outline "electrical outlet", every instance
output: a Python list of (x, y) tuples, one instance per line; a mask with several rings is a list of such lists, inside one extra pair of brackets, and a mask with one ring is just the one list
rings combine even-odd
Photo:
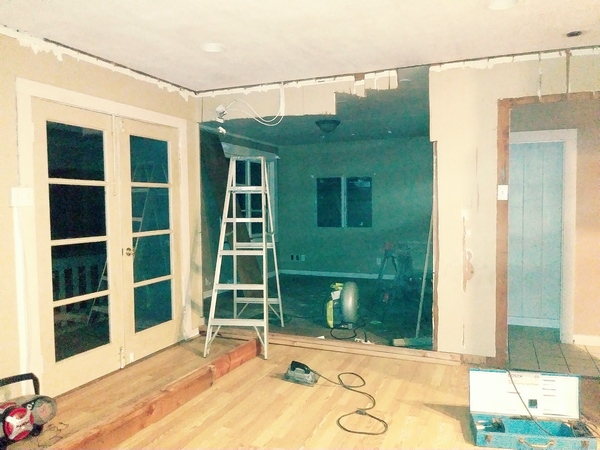
[(382, 259), (378, 257), (377, 259), (376, 257), (376, 264), (377, 266), (381, 266), (382, 262)]
[(301, 256), (301, 261), (305, 261), (305, 256), (303, 253)]
[(296, 262), (297, 261), (301, 260), (300, 259), (300, 255), (295, 255)]

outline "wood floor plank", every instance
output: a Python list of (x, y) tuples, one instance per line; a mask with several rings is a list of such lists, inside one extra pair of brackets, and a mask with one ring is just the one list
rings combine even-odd
[(170, 347), (147, 358), (136, 362), (123, 369), (60, 396), (56, 398), (58, 407), (56, 417), (44, 427), (44, 431), (39, 437), (29, 438), (11, 445), (11, 450), (32, 449), (55, 444), (56, 448), (61, 448), (60, 444), (66, 441), (82, 430), (91, 430), (103, 420), (114, 416), (116, 412), (125, 410), (158, 391), (178, 379), (209, 363), (224, 354), (241, 345), (244, 341), (218, 338), (213, 344), (211, 356), (207, 358), (202, 358), (204, 338), (196, 338)]
[[(356, 355), (346, 352), (313, 349), (304, 347), (271, 344), (267, 361), (259, 356), (217, 379), (209, 389), (193, 398), (170, 414), (158, 420), (116, 446), (121, 449), (287, 448), (321, 449), (334, 448), (446, 448), (469, 449), (475, 448), (469, 425), (468, 380), (468, 365), (438, 363), (397, 359), (365, 354)], [(211, 361), (202, 357), (204, 339), (200, 339), (172, 348), (147, 360), (59, 398), (59, 414), (50, 424), (56, 426), (63, 422), (68, 428), (57, 431), (45, 430), (41, 437), (12, 445), (11, 450), (30, 449), (55, 444), (54, 448), (61, 448), (59, 439), (70, 431), (92, 426), (103, 415), (119, 409), (126, 409), (143, 397), (160, 390), (177, 378)], [(336, 422), (339, 417), (369, 404), (367, 397), (335, 385), (339, 372), (357, 372), (367, 384), (359, 389), (374, 395), (377, 404), (369, 412), (389, 423), (387, 433), (376, 436), (349, 433), (341, 429)], [(335, 383), (320, 378), (314, 387), (309, 387), (285, 381), (283, 377), (292, 360), (301, 361)], [(365, 416), (353, 415), (343, 423), (356, 430), (377, 431), (378, 423), (365, 420)], [(221, 342), (219, 337), (212, 345), (212, 356), (225, 353), (244, 342), (238, 340)], [(586, 413), (598, 417), (599, 404), (583, 400)]]
[[(429, 448), (474, 448), (471, 436), (464, 436), (462, 423), (468, 420), (468, 386), (461, 381), (468, 373), (466, 366), (399, 361), (363, 355), (358, 357), (342, 353), (284, 346), (271, 345), (269, 360), (256, 358), (218, 380), (209, 391), (204, 392), (177, 411), (122, 444), (121, 449), (148, 448), (174, 449), (215, 448)], [(284, 381), (283, 376), (292, 359), (303, 363), (336, 382), (338, 373), (345, 371), (358, 373), (366, 380), (366, 386), (359, 388), (375, 396), (377, 405), (369, 412), (389, 423), (388, 432), (378, 436), (348, 433), (339, 428), (336, 422), (340, 416), (369, 405), (369, 401), (365, 396), (335, 385), (321, 378), (313, 388)], [(343, 424), (361, 431), (377, 432), (381, 425), (361, 415), (351, 415)]]

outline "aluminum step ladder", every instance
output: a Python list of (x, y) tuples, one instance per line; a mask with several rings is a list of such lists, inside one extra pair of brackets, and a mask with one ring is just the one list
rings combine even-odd
[[(230, 161), (225, 199), (222, 218), (216, 266), (205, 342), (204, 357), (209, 354), (210, 346), (222, 326), (241, 327), (253, 327), (263, 347), (264, 359), (268, 357), (269, 310), (275, 314), (283, 327), (284, 323), (276, 251), (267, 162), (264, 156), (250, 157), (231, 156)], [(260, 282), (254, 283), (242, 283), (239, 278), (238, 257), (254, 256), (258, 258), (262, 274)], [(236, 169), (239, 162), (244, 163), (249, 162), (260, 165), (260, 180), (249, 185), (245, 180), (238, 182)], [(227, 318), (215, 317), (219, 293), (225, 291), (233, 291), (233, 314)], [(262, 305), (262, 318), (245, 318), (241, 316), (249, 305)], [(223, 258), (231, 260), (232, 266), (232, 280), (225, 282), (222, 279)], [(273, 265), (276, 288), (275, 296), (269, 296), (269, 264)], [(240, 241), (240, 235), (237, 224), (246, 224), (250, 238), (248, 242)], [(255, 297), (239, 295), (244, 291), (259, 294)], [(245, 205), (247, 213), (240, 212), (239, 205)], [(259, 204), (259, 199), (261, 207), (254, 210), (250, 206)]]

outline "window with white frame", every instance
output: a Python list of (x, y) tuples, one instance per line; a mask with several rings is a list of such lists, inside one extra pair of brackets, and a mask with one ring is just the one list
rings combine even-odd
[[(236, 185), (261, 186), (261, 166), (260, 161), (249, 159), (247, 160), (238, 160), (236, 163)], [(236, 196), (242, 216), (248, 218), (258, 218), (262, 216), (262, 198), (261, 194), (251, 193)], [(271, 211), (273, 216), (274, 228), (276, 228), (276, 215), (275, 182), (276, 160), (266, 160)], [(250, 222), (248, 225), (248, 232), (251, 239), (256, 238), (262, 238), (262, 223), (258, 222)]]
[(372, 177), (347, 177), (339, 177), (317, 178), (317, 227), (372, 227)]

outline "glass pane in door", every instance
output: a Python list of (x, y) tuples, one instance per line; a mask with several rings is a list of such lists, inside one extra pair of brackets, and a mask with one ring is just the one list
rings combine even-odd
[(48, 193), (49, 197), (53, 303), (55, 360), (59, 361), (110, 342), (108, 306), (109, 298), (108, 291), (106, 213), (106, 205), (104, 173), (104, 144), (102, 131), (48, 121), (46, 125), (48, 161)]
[(135, 331), (138, 332), (171, 320), (173, 315), (172, 302), (171, 232), (170, 219), (169, 151), (168, 142), (137, 136), (130, 136), (131, 185), (132, 241), (133, 247), (134, 309)]

